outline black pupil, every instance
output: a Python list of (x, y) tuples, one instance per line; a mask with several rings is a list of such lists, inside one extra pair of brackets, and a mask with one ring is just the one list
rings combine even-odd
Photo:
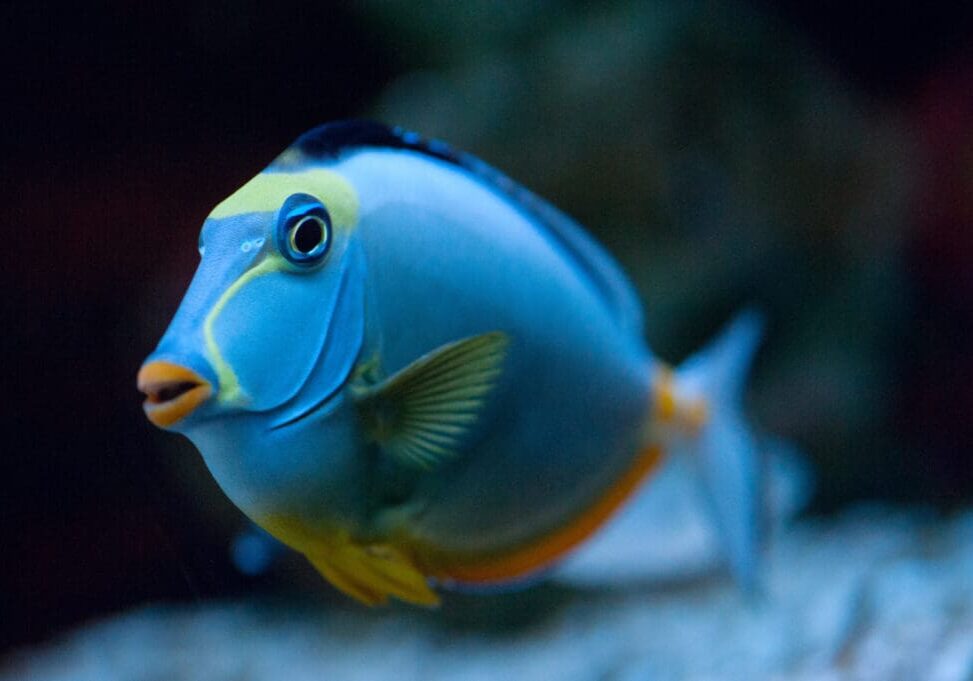
[(295, 228), (293, 243), (296, 249), (303, 254), (308, 254), (320, 245), (324, 236), (323, 228), (321, 223), (318, 219), (311, 217), (304, 217)]

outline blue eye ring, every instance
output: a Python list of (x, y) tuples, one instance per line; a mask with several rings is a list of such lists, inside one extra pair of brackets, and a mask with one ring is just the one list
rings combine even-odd
[(280, 252), (287, 260), (297, 265), (305, 267), (314, 265), (322, 261), (330, 249), (332, 240), (332, 223), (329, 213), (320, 201), (306, 194), (294, 194), (287, 199), (279, 212), (277, 231), (277, 245)]

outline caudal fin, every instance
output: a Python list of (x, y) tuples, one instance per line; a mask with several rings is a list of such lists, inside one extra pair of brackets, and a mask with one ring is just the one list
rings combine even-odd
[(712, 343), (680, 365), (675, 372), (674, 391), (679, 400), (705, 405), (704, 416), (692, 435), (680, 439), (680, 445), (686, 449), (697, 470), (700, 482), (732, 574), (745, 591), (754, 591), (758, 585), (759, 555), (763, 517), (763, 470), (757, 444), (742, 412), (742, 396), (750, 365), (762, 333), (763, 321), (761, 315), (751, 310), (740, 314)]

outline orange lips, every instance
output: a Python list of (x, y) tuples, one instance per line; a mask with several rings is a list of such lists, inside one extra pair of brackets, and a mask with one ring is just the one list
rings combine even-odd
[(210, 383), (193, 371), (180, 365), (164, 361), (153, 361), (143, 366), (138, 373), (137, 382), (138, 389), (147, 396), (143, 406), (147, 417), (154, 425), (165, 428), (173, 425), (192, 412), (212, 395), (212, 387)]

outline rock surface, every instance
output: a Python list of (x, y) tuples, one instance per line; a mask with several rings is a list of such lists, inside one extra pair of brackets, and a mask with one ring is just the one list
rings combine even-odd
[(712, 577), (609, 589), (543, 586), (518, 594), (483, 597), (451, 595), (440, 611), (424, 612), (402, 608), (380, 611), (282, 601), (203, 602), (193, 606), (155, 605), (87, 626), (40, 649), (19, 651), (0, 670), (1, 681), (223, 680), (398, 679), (635, 679), (647, 681), (677, 679), (830, 679), (961, 681), (973, 678), (973, 511), (947, 519), (867, 507), (831, 520), (803, 521), (778, 537), (770, 551), (765, 593), (757, 601), (746, 602), (728, 581)]

